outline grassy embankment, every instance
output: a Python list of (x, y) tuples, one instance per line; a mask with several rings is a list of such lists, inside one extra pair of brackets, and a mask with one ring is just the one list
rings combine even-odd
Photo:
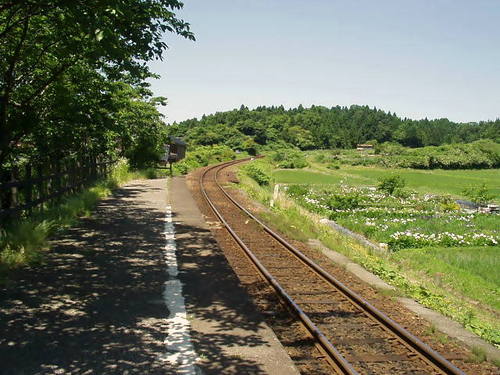
[(9, 272), (21, 266), (34, 265), (42, 261), (45, 253), (49, 247), (49, 238), (57, 233), (74, 224), (78, 218), (90, 215), (91, 211), (99, 200), (111, 194), (112, 190), (132, 179), (157, 177), (158, 171), (151, 169), (133, 172), (125, 161), (121, 161), (114, 169), (107, 179), (97, 182), (80, 193), (70, 196), (55, 204), (47, 206), (43, 212), (34, 214), (30, 217), (11, 224), (4, 229), (0, 230), (0, 283), (5, 282)]
[[(497, 271), (500, 267), (500, 246), (448, 246), (432, 245), (411, 247), (411, 243), (382, 256), (317, 223), (321, 210), (311, 215), (308, 225), (304, 225), (304, 206), (289, 198), (282, 197), (286, 202), (278, 202), (278, 206), (271, 214), (273, 223), (282, 230), (301, 239), (316, 237), (333, 249), (343, 253), (399, 288), (402, 292), (451, 317), (492, 343), (500, 345), (498, 312), (499, 308), (498, 291), (500, 287), (500, 276)], [(378, 178), (390, 174), (398, 174), (406, 179), (408, 188), (424, 194), (448, 194), (463, 199), (462, 190), (474, 184), (485, 183), (487, 187), (500, 186), (500, 170), (434, 170), (430, 171), (403, 169), (394, 170), (375, 167), (344, 166), (332, 170), (313, 163), (309, 170), (274, 170), (273, 175), (274, 183), (319, 185), (327, 189), (340, 183), (355, 186), (376, 186)], [(370, 218), (367, 225), (361, 220), (357, 228), (352, 218), (357, 215), (357, 219), (364, 219), (359, 212), (348, 213), (339, 222), (370, 237), (377, 239), (380, 235), (376, 225), (383, 225), (387, 237), (396, 230), (424, 230), (437, 232), (454, 230), (467, 237), (467, 232), (480, 230), (492, 235), (498, 235), (499, 216), (479, 216), (469, 219), (458, 212), (444, 213), (436, 218), (416, 212), (412, 217), (411, 213), (418, 204), (415, 197), (407, 201), (407, 207), (401, 211), (397, 210), (394, 198), (391, 204), (396, 212), (392, 216), (376, 215)], [(270, 188), (258, 186), (248, 179), (242, 179), (248, 191), (263, 202), (270, 199)], [(401, 218), (412, 219), (407, 222), (394, 224), (389, 222), (402, 213)], [(432, 206), (418, 208), (431, 213)], [(388, 203), (375, 197), (378, 205)], [(307, 196), (309, 204), (316, 197)], [(297, 233), (297, 228), (301, 229), (303, 233)]]

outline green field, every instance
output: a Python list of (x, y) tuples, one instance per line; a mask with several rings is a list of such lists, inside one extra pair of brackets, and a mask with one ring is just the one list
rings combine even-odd
[(276, 170), (273, 174), (276, 183), (309, 184), (336, 184), (342, 181), (354, 185), (371, 185), (375, 186), (380, 178), (390, 175), (400, 175), (405, 179), (407, 187), (423, 193), (448, 194), (458, 197), (463, 197), (462, 191), (471, 186), (477, 186), (484, 183), (495, 196), (496, 201), (500, 201), (500, 169), (478, 170), (425, 170), (403, 169), (389, 169), (373, 167), (349, 166), (343, 166), (336, 170), (323, 170), (319, 171), (309, 170)]
[(500, 246), (495, 247), (441, 248), (409, 249), (395, 253), (392, 258), (399, 263), (408, 266), (413, 269), (424, 273), (446, 288), (450, 288), (461, 294), (478, 301), (500, 311), (500, 297), (498, 293), (500, 286)]
[(339, 174), (327, 174), (319, 172), (309, 171), (305, 170), (287, 169), (281, 170), (275, 170), (273, 173), (273, 177), (276, 183), (295, 184), (336, 184), (340, 182), (343, 177)]
[[(325, 217), (332, 217), (340, 224), (360, 233), (375, 242), (389, 242), (392, 232), (418, 232), (422, 236), (437, 235), (451, 233), (465, 238), (483, 233), (498, 239), (500, 224), (500, 216), (458, 212), (443, 213), (436, 202), (436, 212), (441, 212), (435, 217), (430, 208), (416, 214), (406, 223), (401, 223), (401, 218), (407, 218), (404, 206), (413, 207), (425, 206), (429, 201), (418, 202), (427, 194), (433, 194), (438, 201), (440, 195), (450, 195), (456, 198), (468, 198), (463, 195), (464, 189), (485, 184), (496, 202), (500, 202), (500, 169), (466, 170), (450, 170), (390, 169), (381, 167), (342, 165), (337, 169), (329, 169), (325, 164), (311, 161), (308, 169), (274, 169), (273, 174), (274, 183), (293, 184), (303, 184), (308, 191), (302, 198), (295, 196), (294, 200), (304, 207)], [(498, 327), (498, 312), (500, 308), (500, 245), (481, 246), (470, 243), (466, 245), (441, 245), (437, 243), (429, 246), (406, 245), (399, 249), (395, 248), (386, 260), (404, 276), (416, 281), (426, 290), (432, 290), (431, 295), (415, 297), (428, 306), (445, 312), (489, 341), (499, 344)], [(405, 179), (406, 189), (416, 191), (415, 202), (401, 200), (401, 208), (394, 199), (393, 209), (385, 215), (372, 213), (364, 216), (367, 194), (380, 194), (367, 187), (377, 186), (379, 178), (397, 174)], [(329, 196), (330, 187), (317, 185), (331, 185), (333, 191), (349, 185), (365, 197), (364, 204), (357, 210), (349, 210), (332, 215), (324, 206)], [(443, 295), (455, 301), (452, 313), (437, 302), (435, 295)], [(384, 199), (376, 198), (375, 207), (386, 204)]]

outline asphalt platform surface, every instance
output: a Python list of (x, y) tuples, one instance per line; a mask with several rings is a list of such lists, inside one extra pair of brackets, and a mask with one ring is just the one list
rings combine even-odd
[(274, 335), (255, 310), (211, 235), (186, 187), (184, 178), (174, 178), (167, 193), (167, 180), (145, 180), (135, 181), (117, 190), (113, 196), (100, 202), (93, 214), (53, 240), (51, 249), (43, 265), (19, 271), (6, 286), (0, 287), (0, 375), (48, 374), (180, 374), (175, 365), (164, 360), (168, 337), (168, 309), (162, 296), (168, 276), (165, 264), (165, 214), (167, 205), (171, 204), (175, 231), (178, 268), (191, 329), (191, 339), (198, 357), (195, 368), (197, 374), (297, 374), (293, 364)]

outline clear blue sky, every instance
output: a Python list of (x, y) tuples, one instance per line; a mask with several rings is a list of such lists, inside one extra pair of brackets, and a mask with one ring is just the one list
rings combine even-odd
[(500, 118), (500, 0), (233, 0), (184, 0), (185, 6), (178, 16), (190, 23), (197, 39), (195, 43), (170, 34), (164, 37), (170, 47), (163, 61), (150, 64), (153, 70), (163, 77), (152, 85), (155, 95), (167, 96), (169, 105), (163, 109), (169, 123), (246, 105), (252, 108), (260, 105), (309, 106), (313, 104), (328, 106), (357, 104), (373, 106), (411, 118), (448, 118), (455, 121), (474, 121)]

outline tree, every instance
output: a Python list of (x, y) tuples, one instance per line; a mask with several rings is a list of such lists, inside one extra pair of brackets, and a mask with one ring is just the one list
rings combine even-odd
[[(89, 84), (120, 81), (138, 88), (144, 85), (144, 80), (152, 75), (145, 63), (150, 60), (162, 57), (167, 46), (161, 39), (163, 32), (173, 32), (189, 39), (194, 39), (188, 24), (176, 17), (174, 12), (182, 7), (182, 3), (175, 0), (67, 0), (38, 1), (4, 2), (0, 7), (0, 118), (0, 167), (9, 161), (24, 144), (31, 142), (39, 135), (58, 137), (60, 119), (56, 119), (54, 114), (60, 106), (74, 107), (80, 105), (80, 113), (85, 117), (82, 109), (91, 106), (94, 112), (98, 111), (92, 103), (84, 102), (78, 97), (67, 97), (61, 94), (65, 89), (75, 95), (87, 92), (85, 86)], [(81, 133), (92, 133), (94, 129), (83, 121), (78, 123), (84, 127), (75, 130)], [(105, 100), (104, 95), (98, 95), (99, 100)]]
[(310, 131), (299, 126), (293, 126), (286, 129), (286, 136), (285, 140), (290, 143), (298, 147), (303, 150), (310, 149), (314, 147), (314, 141), (312, 135)]
[(353, 148), (358, 143), (365, 143), (370, 140), (382, 143), (395, 141), (405, 146), (414, 147), (421, 147), (427, 144), (441, 145), (456, 142), (472, 142), (481, 138), (500, 139), (500, 120), (477, 123), (455, 123), (446, 119), (432, 120), (417, 120), (401, 119), (394, 114), (366, 106), (334, 107), (313, 106), (309, 108), (299, 107), (286, 110), (282, 107), (272, 107), (260, 106), (253, 110), (243, 106), (239, 109), (203, 116), (200, 120), (192, 119), (176, 124), (174, 128), (177, 136), (194, 134), (193, 129), (221, 124), (225, 125), (226, 139), (216, 140), (224, 137), (216, 135), (204, 140), (205, 144), (221, 142), (231, 147), (242, 144), (236, 138), (252, 137), (260, 148), (274, 149), (294, 145), (302, 149), (327, 148)]

